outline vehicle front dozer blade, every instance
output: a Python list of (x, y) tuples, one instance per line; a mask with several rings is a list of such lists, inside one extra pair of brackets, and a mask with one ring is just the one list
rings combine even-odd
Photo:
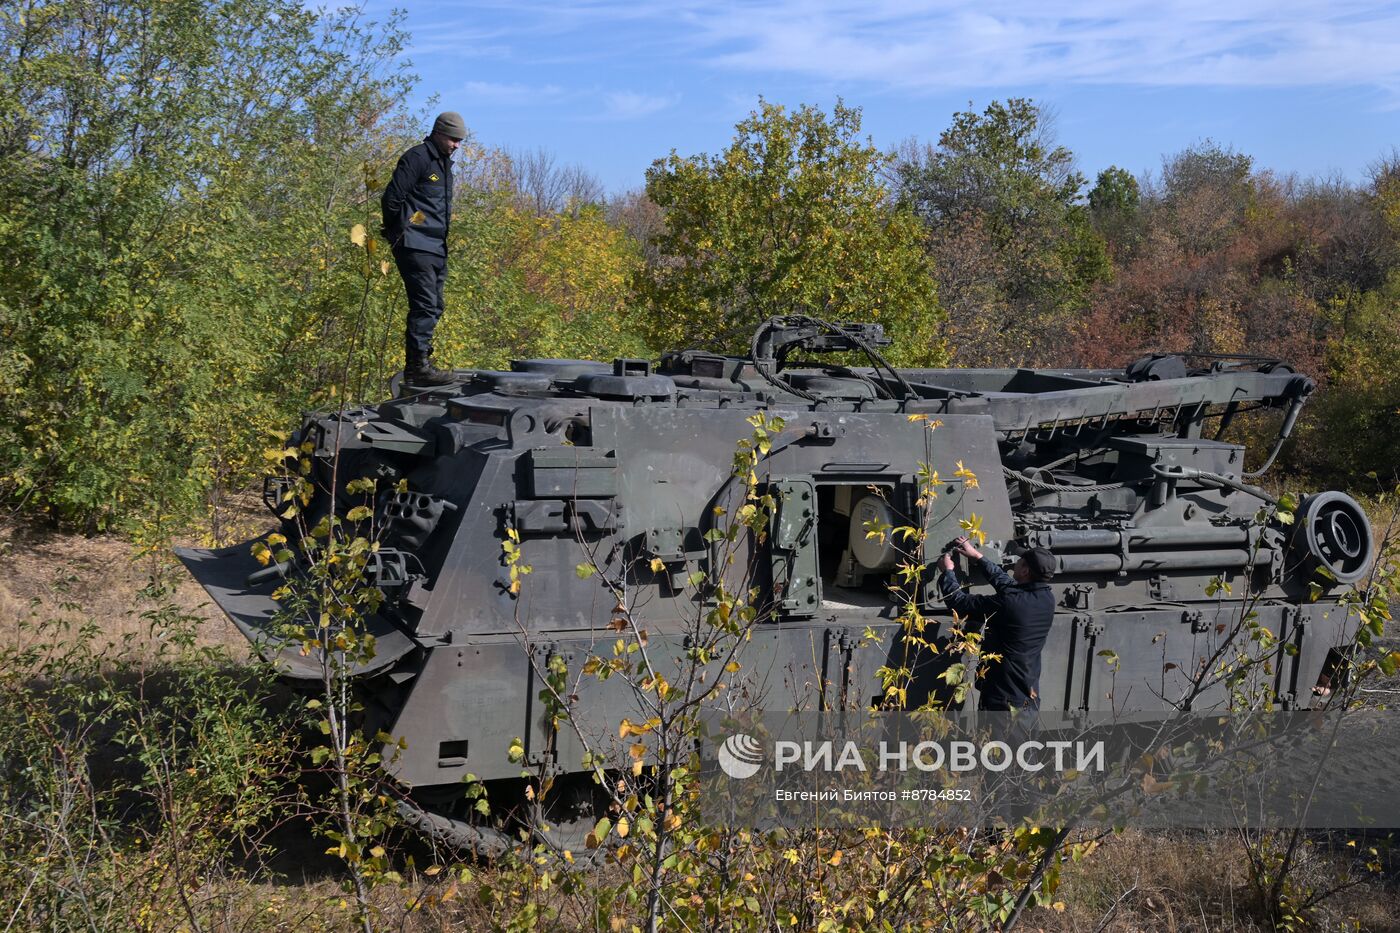
[[(281, 607), (270, 595), (283, 581), (279, 576), (250, 587), (249, 576), (265, 568), (251, 555), (252, 540), (219, 549), (177, 548), (175, 552), (196, 580), (251, 643), (262, 658), (275, 664), (285, 677), (300, 680), (322, 680), (322, 665), (315, 653), (303, 655), (301, 640), (287, 637), (282, 631), (284, 620), (277, 615)], [(367, 661), (355, 663), (348, 672), (352, 676), (367, 675), (387, 668), (418, 646), (412, 639), (381, 616), (373, 615), (363, 620), (364, 629), (375, 637), (375, 655)]]

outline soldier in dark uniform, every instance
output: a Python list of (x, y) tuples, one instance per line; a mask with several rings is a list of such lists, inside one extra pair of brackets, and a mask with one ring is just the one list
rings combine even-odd
[(983, 626), (982, 654), (999, 654), (1000, 660), (987, 660), (976, 681), (980, 694), (979, 709), (994, 711), (1038, 709), (1041, 653), (1048, 636), (1055, 610), (1055, 600), (1049, 584), (1056, 566), (1055, 557), (1045, 548), (1030, 549), (1017, 561), (1010, 576), (973, 546), (966, 536), (956, 539), (954, 547), (977, 562), (997, 593), (993, 595), (974, 595), (964, 591), (955, 572), (950, 550), (941, 556), (938, 584), (946, 605), (959, 615)]
[(407, 293), (408, 305), (405, 345), (405, 381), (418, 385), (441, 385), (452, 381), (451, 374), (434, 368), (432, 338), (437, 322), (444, 310), (444, 290), (447, 262), (447, 243), (453, 192), (452, 155), (466, 135), (465, 123), (459, 113), (447, 112), (438, 115), (428, 138), (402, 155), (381, 199), (383, 234), (390, 244)]

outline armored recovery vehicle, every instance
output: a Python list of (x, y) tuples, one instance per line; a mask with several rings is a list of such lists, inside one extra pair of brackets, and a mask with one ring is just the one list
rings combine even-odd
[[(1247, 590), (1258, 595), (1258, 622), (1292, 647), (1270, 671), (1277, 704), (1302, 707), (1340, 671), (1338, 651), (1353, 634), (1336, 594), (1364, 574), (1373, 556), (1372, 533), (1362, 508), (1342, 492), (1304, 498), (1291, 525), (1256, 520), (1272, 498), (1249, 482), (1272, 463), (1315, 385), (1278, 360), (1219, 359), (1194, 369), (1180, 356), (1148, 356), (1120, 370), (894, 369), (878, 351), (889, 342), (878, 327), (787, 317), (771, 319), (755, 333), (747, 358), (686, 349), (651, 361), (518, 360), (506, 371), (458, 371), (452, 386), (397, 386), (397, 397), (373, 407), (307, 414), (292, 443), (309, 444), (316, 494), (299, 519), (310, 524), (357, 501), (345, 485), (359, 476), (378, 478), (377, 522), (386, 530), (366, 583), (383, 589), (384, 601), (363, 624), (377, 636), (377, 653), (356, 668), (370, 716), (407, 746), (387, 767), (424, 807), (451, 828), (464, 774), (507, 784), (522, 772), (506, 750), (519, 737), (527, 762), (566, 774), (581, 770), (582, 746), (571, 732), (552, 727), (538, 700), (550, 658), (574, 662), (611, 640), (614, 597), (597, 575), (582, 577), (574, 568), (588, 559), (625, 587), (645, 619), (653, 655), (683, 654), (686, 627), (706, 595), (688, 582), (712, 560), (716, 505), (732, 492), (733, 455), (757, 411), (784, 421), (756, 472), (778, 503), (769, 534), (756, 541), (752, 566), (764, 603), (736, 679), (750, 701), (772, 708), (862, 708), (882, 699), (879, 670), (900, 647), (899, 605), (889, 589), (901, 558), (891, 539), (867, 534), (871, 527), (918, 523), (928, 528), (928, 561), (969, 522), (986, 533), (988, 553), (1010, 563), (1017, 547), (1044, 546), (1056, 555), (1058, 613), (1042, 658), (1041, 701), (1043, 710), (1155, 710), (1176, 706)], [(292, 678), (316, 679), (320, 670), (277, 635), (273, 590), (295, 563), (263, 568), (245, 544), (217, 550), (182, 550), (180, 557), (236, 625)], [(636, 702), (620, 684), (585, 683), (572, 701), (577, 717), (612, 735)], [(1237, 415), (1260, 408), (1278, 412), (1280, 428), (1260, 467), (1250, 469), (1243, 446), (1220, 439)], [(515, 535), (533, 573), (513, 588), (502, 546)], [(954, 620), (933, 594), (929, 572), (928, 637), (936, 641)], [(940, 476), (939, 497), (923, 509), (918, 487), (931, 470)], [(285, 485), (273, 478), (265, 491), (269, 509), (282, 510)], [(1218, 688), (1191, 698), (1198, 709), (1228, 701)], [(939, 658), (920, 664), (923, 681), (936, 686)]]

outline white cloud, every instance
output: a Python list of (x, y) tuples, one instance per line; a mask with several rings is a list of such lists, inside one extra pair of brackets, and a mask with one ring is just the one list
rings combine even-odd
[(622, 121), (640, 119), (670, 107), (678, 101), (678, 95), (654, 95), (631, 91), (608, 92), (603, 97), (604, 109), (601, 115), (601, 119)]
[(1154, 2), (1138, 0), (1076, 4), (1073, 8), (1030, 0), (990, 0), (973, 12), (962, 4), (936, 0), (816, 0), (764, 0), (725, 9), (697, 3), (687, 16), (698, 32), (698, 45), (719, 66), (746, 71), (779, 71), (838, 80), (863, 80), (905, 88), (946, 89), (1050, 83), (1231, 86), (1388, 85), (1400, 79), (1400, 6), (1381, 7), (1352, 0), (1337, 0), (1329, 5), (1299, 0), (1220, 2)]
[(447, 20), (431, 22), (415, 30), (407, 54), (412, 55), (445, 53), (460, 57), (478, 59), (509, 59), (513, 50), (506, 40), (512, 37), (508, 31), (498, 28), (484, 28), (472, 22)]
[[(766, 73), (787, 73), (838, 81), (867, 81), (896, 88), (934, 90), (1057, 83), (1271, 87), (1365, 85), (1382, 89), (1400, 84), (1400, 5), (1348, 0), (1234, 0), (1094, 0), (1073, 4), (1016, 0), (987, 0), (976, 5), (948, 0), (673, 0), (655, 6), (615, 0), (512, 0), (505, 4), (486, 1), (486, 6), (509, 17), (512, 40), (545, 34), (574, 37), (577, 58), (605, 61), (622, 26), (633, 39), (639, 27), (649, 34), (646, 53), (632, 45), (633, 56), (672, 66), (681, 55), (727, 69)], [(635, 94), (635, 100), (617, 102), (620, 114), (630, 107), (665, 106), (664, 98)]]
[(482, 81), (469, 81), (463, 87), (463, 93), (474, 103), (515, 104), (530, 104), (549, 99), (555, 99), (563, 95), (563, 89), (556, 85), (531, 85), (519, 83), (501, 83)]

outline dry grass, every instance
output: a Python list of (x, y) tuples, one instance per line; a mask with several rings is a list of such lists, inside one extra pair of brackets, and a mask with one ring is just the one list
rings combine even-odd
[[(1086, 861), (1066, 867), (1058, 897), (1065, 909), (1038, 908), (1023, 918), (1022, 929), (1057, 931), (1196, 931), (1268, 929), (1252, 899), (1247, 863), (1238, 836), (1228, 833), (1130, 833), (1109, 837)], [(200, 637), (205, 643), (228, 645), (239, 655), (246, 650), (240, 636), (170, 556), (139, 556), (132, 543), (116, 536), (89, 537), (22, 527), (0, 533), (0, 554), (7, 570), (0, 578), (0, 645), (14, 645), (33, 635), (24, 623), (60, 618), (76, 624), (97, 620), (112, 643), (127, 640), (139, 651), (154, 653), (150, 624), (141, 615), (155, 605), (140, 592), (155, 577), (173, 586), (162, 599), (199, 618)], [(275, 835), (271, 859), (252, 881), (212, 881), (206, 896), (227, 900), (233, 918), (246, 913), (247, 926), (270, 926), (275, 929), (342, 929), (349, 926), (335, 864), (321, 853), (323, 845), (302, 828)], [(1400, 931), (1400, 891), (1393, 871), (1330, 897), (1312, 912), (1315, 929)], [(459, 883), (448, 901), (404, 916), (403, 929), (417, 931), (460, 929), (502, 925), (510, 919), (478, 899), (480, 885), (492, 885), (489, 867), (467, 883)], [(1342, 846), (1310, 846), (1298, 869), (1298, 879), (1325, 890), (1343, 876), (1355, 852)], [(244, 537), (266, 526), (262, 513), (248, 509), (229, 534)], [(376, 892), (388, 916), (403, 916), (402, 889)], [(412, 888), (444, 894), (454, 885), (443, 876), (432, 880), (418, 876)], [(432, 857), (411, 841), (404, 841), (403, 853), (415, 851), (419, 866), (428, 864)]]
[[(1148, 833), (1130, 830), (1109, 839), (1086, 861), (1067, 867), (1058, 897), (1066, 907), (1062, 912), (1040, 907), (1026, 917), (1025, 928), (1033, 930), (1117, 933), (1174, 931), (1269, 930), (1252, 893), (1245, 850), (1237, 833), (1176, 831)], [(1393, 871), (1329, 896), (1310, 911), (1311, 929), (1400, 932), (1400, 896)], [(1354, 866), (1356, 850), (1346, 847), (1344, 839), (1327, 840), (1320, 837), (1307, 846), (1294, 876), (1298, 882), (1325, 891), (1339, 884)]]
[(202, 644), (228, 646), (240, 657), (246, 642), (170, 554), (141, 555), (129, 540), (111, 534), (91, 537), (39, 528), (19, 526), (0, 530), (0, 557), (5, 571), (0, 576), (0, 645), (27, 648), (35, 637), (31, 627), (39, 621), (57, 620), (76, 626), (93, 621), (102, 626), (105, 640), (113, 644), (128, 642), (138, 651), (153, 652), (151, 625), (142, 614), (155, 608), (157, 603), (141, 592), (156, 580), (170, 587), (159, 601), (199, 619), (199, 639)]
[[(1017, 929), (1054, 933), (1206, 933), (1218, 931), (1271, 931), (1251, 899), (1246, 863), (1238, 837), (1229, 833), (1144, 833), (1131, 831), (1107, 838), (1090, 858), (1066, 868), (1058, 897), (1065, 909), (1033, 908), (1022, 919)], [(406, 886), (377, 889), (374, 900), (388, 926), (412, 933), (506, 928), (512, 918), (507, 907), (491, 896), (520, 883), (518, 876), (499, 877), (490, 866), (477, 866), (470, 882), (457, 881), (450, 871), (432, 879), (406, 869)], [(290, 878), (224, 894), (238, 900), (240, 911), (274, 911), (295, 930), (330, 930), (347, 921), (340, 887), (324, 873), (299, 883)], [(1373, 933), (1400, 932), (1400, 897), (1393, 880), (1379, 879), (1372, 883), (1350, 888), (1328, 899), (1311, 911), (1310, 923), (1297, 929), (1366, 931)], [(1335, 850), (1315, 846), (1299, 866), (1300, 880), (1326, 883), (1344, 870), (1349, 857)], [(540, 929), (575, 930), (580, 919), (566, 904), (568, 898), (554, 891), (543, 896), (543, 902), (561, 908), (561, 918), (540, 924)], [(428, 904), (406, 911), (408, 898), (429, 895)], [(419, 850), (418, 865), (430, 864), (432, 856)]]

